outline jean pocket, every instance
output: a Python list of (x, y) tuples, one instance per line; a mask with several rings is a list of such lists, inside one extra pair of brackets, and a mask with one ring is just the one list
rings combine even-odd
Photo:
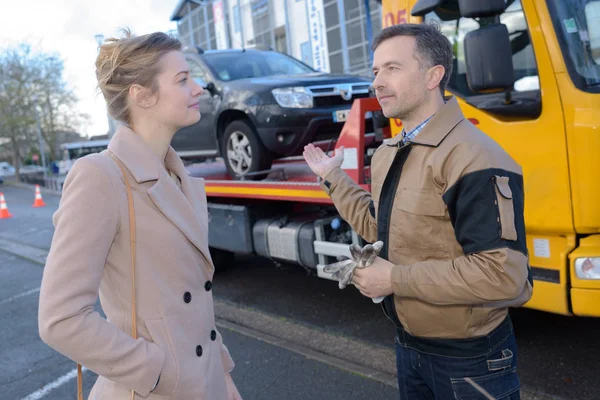
[(512, 394), (519, 391), (520, 387), (520, 382), (516, 370), (516, 366), (512, 368), (478, 377), (451, 378), (451, 381), (455, 399), (462, 400), (471, 400), (490, 399), (499, 400), (506, 399)]
[(487, 360), (488, 370), (491, 372), (502, 370), (510, 368), (513, 362), (513, 352), (508, 349), (504, 349), (501, 353), (501, 357), (497, 359)]

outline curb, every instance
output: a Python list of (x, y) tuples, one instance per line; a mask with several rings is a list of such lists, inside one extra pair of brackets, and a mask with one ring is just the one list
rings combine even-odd
[[(8, 186), (19, 187), (19, 188), (30, 189), (34, 191), (35, 191), (35, 184), (29, 184), (20, 182), (10, 181), (4, 181), (4, 184)], [(40, 185), (40, 192), (42, 193), (60, 197), (62, 196), (62, 193), (54, 190), (52, 190)]]

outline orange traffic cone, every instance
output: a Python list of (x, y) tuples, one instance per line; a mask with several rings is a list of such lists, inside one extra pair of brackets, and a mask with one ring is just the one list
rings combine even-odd
[(4, 195), (1, 191), (0, 193), (0, 219), (4, 219), (11, 218), (13, 214), (10, 214), (8, 209), (7, 206)]
[(40, 190), (39, 184), (36, 184), (35, 199), (33, 206), (34, 207), (42, 207), (46, 206), (46, 205), (43, 200)]

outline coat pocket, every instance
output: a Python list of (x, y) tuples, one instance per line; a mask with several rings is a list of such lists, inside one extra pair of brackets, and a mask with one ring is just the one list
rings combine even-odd
[(161, 348), (165, 354), (165, 360), (160, 375), (160, 381), (156, 388), (152, 393), (167, 396), (171, 396), (176, 388), (179, 377), (179, 368), (175, 353), (167, 332), (163, 319), (151, 319), (144, 322), (153, 342)]
[(440, 194), (430, 191), (416, 191), (402, 188), (397, 192), (397, 197), (394, 203), (399, 209), (414, 215), (438, 217), (443, 217), (446, 213), (446, 207)]
[(515, 224), (513, 197), (512, 191), (509, 184), (509, 177), (494, 175), (495, 192), (496, 198), (495, 203), (498, 215), (497, 220), (499, 224), (499, 231), (501, 239), (516, 241), (517, 239), (517, 234)]
[(441, 195), (432, 191), (416, 190), (405, 188), (399, 188), (394, 201), (392, 214), (390, 222), (390, 248), (403, 247), (411, 250), (424, 252), (428, 259), (436, 254), (448, 252), (447, 242), (444, 230), (445, 225), (448, 221), (447, 210)]

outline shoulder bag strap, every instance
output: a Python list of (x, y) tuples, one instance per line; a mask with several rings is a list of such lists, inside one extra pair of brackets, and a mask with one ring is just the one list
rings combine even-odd
[[(124, 167), (120, 161), (110, 153), (110, 157), (113, 158), (121, 170), (126, 187), (128, 202), (129, 222), (130, 232), (131, 260), (132, 282), (132, 312), (131, 316), (132, 328), (132, 338), (137, 339), (136, 299), (135, 282), (136, 249), (135, 220), (134, 203), (133, 201), (132, 190)], [(78, 373), (77, 386), (77, 400), (84, 400), (82, 384), (82, 367), (79, 363), (77, 366)], [(133, 400), (135, 396), (134, 390), (131, 390), (131, 400)]]

